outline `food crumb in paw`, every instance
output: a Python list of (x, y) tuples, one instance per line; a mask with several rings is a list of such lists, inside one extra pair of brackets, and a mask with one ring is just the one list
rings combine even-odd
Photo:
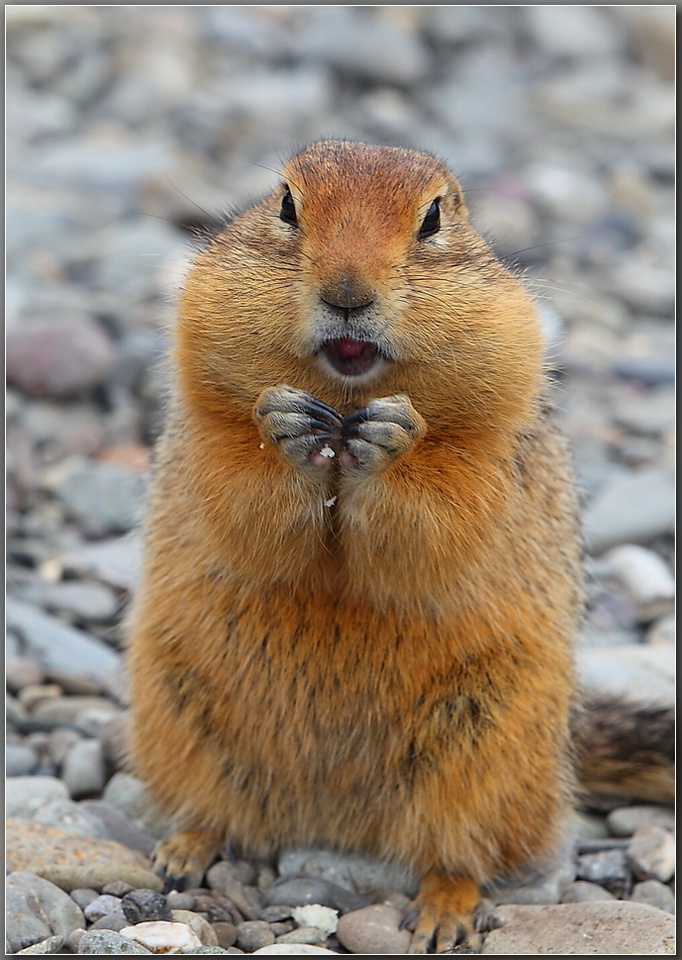
[(321, 448), (319, 452), (321, 456), (328, 458), (332, 458), (335, 456), (335, 452), (332, 448), (327, 445)]
[(337, 496), (334, 496), (324, 501), (324, 505), (327, 507), (331, 507), (335, 504), (337, 500)]
[(265, 443), (263, 442), (262, 441), (259, 445), (259, 449), (261, 449), (261, 450), (265, 448)]

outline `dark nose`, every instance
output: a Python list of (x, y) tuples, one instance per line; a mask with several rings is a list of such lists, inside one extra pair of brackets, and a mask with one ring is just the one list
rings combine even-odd
[(374, 299), (374, 291), (369, 285), (348, 275), (344, 275), (339, 278), (324, 284), (320, 292), (321, 299), (329, 305), (342, 309), (359, 309), (370, 305)]

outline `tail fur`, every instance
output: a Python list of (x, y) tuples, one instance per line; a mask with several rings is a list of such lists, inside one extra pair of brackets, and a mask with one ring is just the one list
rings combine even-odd
[(638, 704), (622, 697), (585, 694), (572, 715), (571, 729), (578, 780), (585, 794), (596, 797), (614, 797), (667, 804), (674, 801), (674, 774), (675, 714), (672, 706)]

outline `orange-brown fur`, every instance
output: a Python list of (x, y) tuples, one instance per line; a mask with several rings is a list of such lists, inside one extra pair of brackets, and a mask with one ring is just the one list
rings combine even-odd
[[(470, 224), (458, 185), (446, 168), (429, 156), (406, 150), (327, 142), (312, 145), (287, 164), (282, 175), (297, 205), (297, 228), (279, 219), (284, 186), (233, 219), (194, 260), (180, 303), (174, 362), (176, 382), (149, 503), (143, 578), (131, 619), (129, 664), (132, 681), (132, 761), (158, 801), (188, 830), (207, 831), (263, 856), (285, 846), (314, 844), (375, 855), (407, 864), (423, 879), (414, 949), (423, 950), (439, 927), (441, 949), (468, 931), (479, 884), (550, 850), (572, 798), (572, 771), (567, 755), (569, 709), (574, 687), (572, 646), (582, 594), (577, 511), (566, 447), (543, 402), (542, 344), (534, 305), (520, 282), (500, 264)], [(340, 451), (328, 469), (315, 476), (286, 462), (257, 421), (263, 391), (284, 384), (310, 394), (346, 416), (376, 398), (405, 395), (414, 407), (415, 438), (389, 463), (360, 473)], [(382, 338), (391, 357), (365, 378), (341, 377), (314, 354), (322, 295), (338, 304), (351, 289), (350, 305), (372, 299), (366, 326)], [(418, 229), (435, 197), (441, 198), (441, 231), (420, 241)]]

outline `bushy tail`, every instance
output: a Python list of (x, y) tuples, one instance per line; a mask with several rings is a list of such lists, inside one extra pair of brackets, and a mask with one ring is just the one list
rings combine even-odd
[(584, 694), (572, 717), (571, 727), (578, 781), (585, 794), (598, 797), (619, 797), (649, 802), (672, 803), (674, 798), (674, 770), (675, 716), (673, 707), (638, 704), (621, 697)]

